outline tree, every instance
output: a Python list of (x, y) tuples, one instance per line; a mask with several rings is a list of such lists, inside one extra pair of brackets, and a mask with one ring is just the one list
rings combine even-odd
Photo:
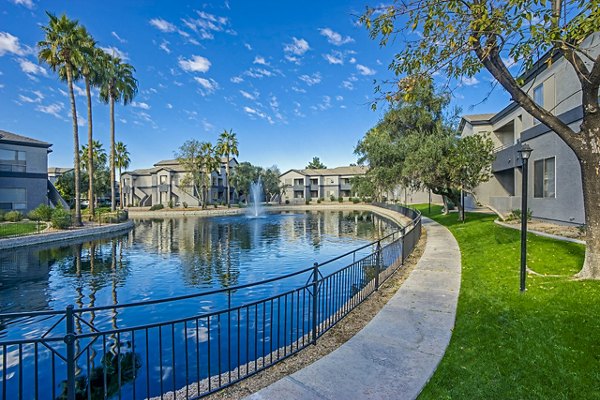
[(262, 171), (262, 167), (255, 166), (248, 162), (241, 162), (237, 167), (232, 175), (232, 182), (239, 193), (247, 196), (250, 191), (250, 187), (252, 183), (257, 181), (261, 177)]
[(45, 36), (44, 40), (38, 42), (38, 57), (40, 61), (48, 64), (51, 69), (56, 72), (64, 68), (69, 94), (71, 109), (73, 131), (74, 161), (74, 194), (75, 216), (74, 225), (81, 225), (80, 188), (80, 175), (79, 142), (76, 105), (73, 87), (74, 74), (77, 69), (83, 62), (83, 52), (89, 44), (87, 41), (82, 41), (78, 21), (69, 19), (64, 13), (60, 18), (46, 11), (49, 18), (48, 25), (42, 26)]
[(221, 134), (218, 140), (217, 147), (217, 151), (218, 155), (226, 157), (226, 169), (227, 191), (226, 197), (227, 207), (230, 207), (230, 155), (239, 156), (238, 146), (238, 142), (235, 134), (232, 130), (228, 131), (224, 130)]
[(132, 65), (123, 62), (120, 58), (104, 53), (102, 61), (102, 67), (105, 72), (100, 89), (100, 99), (105, 103), (110, 104), (110, 152), (109, 157), (111, 181), (111, 211), (115, 210), (115, 161), (115, 131), (114, 108), (115, 102), (121, 102), (127, 106), (133, 99), (138, 92), (137, 81), (133, 75), (135, 69)]
[[(176, 154), (178, 161), (184, 168), (186, 173), (180, 182), (180, 188), (198, 199), (204, 210), (207, 205), (207, 193), (210, 183), (211, 173), (220, 168), (220, 161), (212, 144), (207, 142), (201, 142), (195, 139), (190, 139), (184, 143)], [(191, 193), (184, 188), (191, 187), (192, 191)]]
[[(92, 179), (93, 179), (95, 183), (93, 187), (88, 185), (88, 190), (93, 190), (92, 194), (87, 197), (91, 199), (90, 208), (90, 215), (92, 215), (92, 205), (96, 202), (98, 197), (106, 194), (109, 190), (109, 172), (107, 166), (107, 155), (100, 142), (94, 139), (91, 150), (87, 145), (82, 146), (81, 153), (81, 157), (82, 169), (88, 173), (87, 179), (89, 179), (89, 173), (88, 169), (90, 164), (89, 154), (92, 153), (92, 158), (91, 162), (93, 173)], [(81, 190), (85, 191), (85, 184)], [(86, 181), (82, 178), (82, 182)]]
[(120, 204), (120, 209), (123, 209), (123, 204), (124, 200), (121, 179), (122, 170), (128, 168), (130, 164), (130, 154), (127, 149), (127, 147), (122, 141), (118, 141), (115, 146), (115, 164), (118, 169), (119, 173), (119, 182)]
[(319, 157), (314, 156), (312, 160), (306, 167), (306, 169), (326, 169), (327, 167), (320, 161)]
[(263, 188), (265, 193), (265, 199), (270, 202), (277, 196), (281, 196), (283, 188), (280, 181), (279, 177), (281, 174), (277, 166), (272, 166), (262, 171), (261, 175), (261, 179), (263, 184)]
[[(484, 68), (491, 74), (523, 109), (555, 132), (573, 151), (579, 160), (582, 178), (586, 227), (586, 252), (584, 265), (578, 276), (582, 278), (600, 279), (600, 137), (600, 109), (598, 99), (600, 83), (600, 56), (594, 54), (590, 46), (590, 37), (600, 30), (600, 1), (554, 0), (550, 1), (524, 0), (505, 2), (451, 0), (441, 3), (434, 0), (404, 2), (381, 8), (369, 8), (361, 18), (373, 38), (378, 38), (382, 46), (388, 45), (390, 38), (398, 36), (419, 38), (405, 44), (395, 57), (390, 67), (399, 76), (406, 76), (398, 82), (398, 89), (386, 92), (385, 97), (392, 100), (410, 95), (413, 79), (425, 72), (440, 72), (451, 78), (471, 77)], [(522, 60), (524, 70), (533, 67), (537, 54), (549, 52), (550, 56), (562, 55), (572, 67), (581, 87), (583, 119), (579, 129), (570, 127), (557, 116), (536, 103), (522, 86), (523, 80), (510, 72), (505, 59)]]

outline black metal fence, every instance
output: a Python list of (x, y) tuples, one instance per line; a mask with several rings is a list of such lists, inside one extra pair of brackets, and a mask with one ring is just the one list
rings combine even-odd
[[(0, 337), (1, 399), (69, 399), (144, 398), (195, 399), (219, 390), (258, 372), (317, 342), (318, 338), (369, 296), (396, 270), (402, 266), (418, 241), (421, 231), (421, 218), (419, 212), (399, 206), (386, 206), (411, 218), (411, 224), (377, 241), (322, 263), (284, 276), (253, 283), (191, 295), (122, 305), (74, 309), (72, 305), (63, 310), (0, 314), (0, 333), (3, 326), (16, 323), (30, 323), (34, 320), (43, 320), (48, 329), (32, 331), (29, 336), (13, 340)], [(180, 303), (187, 303), (186, 311), (192, 314), (166, 321), (127, 321), (128, 310), (141, 308), (150, 312), (154, 306), (175, 310)], [(277, 290), (278, 284), (287, 279), (304, 282), (291, 290)], [(113, 322), (111, 329), (97, 328), (109, 315)], [(330, 268), (333, 272), (323, 275)]]

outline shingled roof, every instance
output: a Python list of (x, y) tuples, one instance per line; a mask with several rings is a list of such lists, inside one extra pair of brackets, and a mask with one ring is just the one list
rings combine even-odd
[(0, 143), (19, 144), (32, 146), (37, 147), (44, 147), (48, 148), (53, 145), (49, 143), (35, 139), (16, 134), (2, 130), (0, 130)]

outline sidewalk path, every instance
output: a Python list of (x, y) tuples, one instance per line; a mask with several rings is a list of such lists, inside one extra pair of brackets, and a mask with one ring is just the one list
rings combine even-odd
[(416, 267), (398, 291), (366, 327), (347, 342), (331, 353), (297, 372), (278, 381), (245, 399), (249, 400), (304, 399), (415, 399), (432, 375), (444, 354), (450, 339), (454, 325), (461, 275), (461, 256), (457, 242), (446, 228), (427, 218), (423, 218), (423, 224), (427, 231), (427, 243), (423, 254)]

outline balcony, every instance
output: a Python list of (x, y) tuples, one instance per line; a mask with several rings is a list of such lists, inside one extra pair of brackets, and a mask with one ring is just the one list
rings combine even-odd
[(311, 182), (310, 189), (312, 191), (318, 191), (319, 189), (319, 185), (317, 184), (312, 184)]
[(503, 146), (494, 150), (496, 157), (492, 165), (492, 172), (498, 172), (510, 169), (521, 166), (521, 162), (517, 152), (520, 148), (521, 144), (513, 144), (509, 145)]
[(168, 192), (169, 190), (169, 185), (167, 184), (159, 184), (158, 186), (159, 192)]
[(343, 190), (348, 191), (352, 190), (352, 184), (347, 183), (344, 183), (340, 184), (340, 190)]
[(304, 191), (305, 187), (304, 185), (298, 185), (294, 184), (293, 186), (293, 190), (296, 191)]

